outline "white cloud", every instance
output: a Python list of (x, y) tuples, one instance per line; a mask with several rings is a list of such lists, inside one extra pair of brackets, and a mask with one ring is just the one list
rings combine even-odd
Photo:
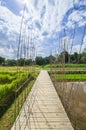
[[(23, 32), (25, 32), (25, 26), (27, 30), (28, 27), (31, 34), (31, 30), (32, 31), (34, 35), (34, 39), (38, 42), (36, 42), (36, 47), (40, 53), (44, 54), (45, 56), (44, 47), (44, 43), (47, 42), (48, 42), (48, 40), (52, 38), (53, 46), (54, 46), (55, 43), (57, 43), (55, 40), (53, 43), (53, 39), (55, 39), (57, 38), (57, 34), (63, 29), (61, 24), (64, 17), (67, 12), (70, 8), (73, 8), (73, 0), (69, 1), (69, 0), (32, 0), (16, 0), (19, 3), (17, 4), (22, 4), (24, 5), (26, 1), (26, 5), (28, 9), (25, 10), (23, 28)], [(1, 13), (0, 14), (0, 30), (3, 35), (3, 37), (6, 37), (5, 44), (16, 44), (15, 48), (16, 46), (17, 48), (16, 39), (18, 43), (18, 35), (20, 30), (21, 18), (21, 17), (13, 13), (8, 9), (4, 6), (0, 6)], [(68, 18), (67, 24), (66, 24), (68, 28), (73, 28), (74, 26), (74, 22), (78, 22), (79, 24), (79, 26), (83, 26), (85, 24), (85, 20), (82, 18), (86, 16), (86, 12), (84, 11), (76, 10), (78, 11), (73, 11)], [(2, 37), (0, 40), (0, 43), (1, 41), (4, 45), (4, 41)], [(20, 10), (20, 15), (22, 15), (23, 11)], [(11, 54), (15, 52), (11, 51), (10, 54), (12, 56)], [(2, 51), (0, 51), (3, 53), (6, 53)], [(28, 35), (28, 30), (27, 33), (26, 35)], [(16, 7), (15, 8), (16, 10)], [(49, 46), (48, 47), (49, 49)]]
[(84, 11), (78, 11), (80, 10), (76, 11), (75, 11), (71, 14), (70, 15), (68, 19), (69, 20), (76, 21), (77, 22), (82, 20), (83, 12)]
[[(80, 53), (82, 53), (86, 47), (86, 42), (83, 42), (81, 46), (81, 44), (73, 45), (71, 49), (71, 42), (68, 48), (68, 52), (72, 54), (75, 52)], [(72, 43), (72, 38), (71, 41)]]
[(0, 55), (8, 59), (13, 58), (11, 59), (16, 58), (15, 55), (14, 49), (13, 48), (9, 48), (5, 47), (6, 48), (1, 47), (3, 48), (0, 47)]
[(68, 18), (68, 21), (66, 25), (70, 28), (72, 28), (75, 22), (76, 23), (77, 23), (79, 27), (82, 26), (84, 26), (86, 22), (85, 20), (86, 18), (86, 14), (85, 10), (80, 10), (82, 11), (78, 10), (77, 11), (73, 11)]
[[(82, 46), (78, 44), (79, 45), (74, 45), (72, 51), (72, 53), (77, 52), (78, 53), (82, 53), (86, 47), (86, 43), (85, 43), (83, 44), (82, 45)], [(81, 49), (80, 50), (80, 48), (81, 48)]]
[[(29, 23), (31, 22), (32, 23), (33, 21), (33, 25), (35, 21), (39, 21), (40, 24), (41, 22), (42, 29), (38, 31), (42, 32), (40, 31), (45, 32), (43, 31), (47, 30), (47, 32), (52, 33), (52, 30), (53, 32), (56, 28), (57, 30), (55, 31), (61, 31), (61, 27), (60, 23), (62, 20), (64, 16), (64, 15), (68, 9), (69, 8), (72, 6), (72, 3), (67, 0), (65, 2), (62, 0), (58, 2), (58, 0), (54, 1), (55, 3), (55, 5), (53, 6), (50, 4), (49, 4), (48, 0), (44, 0), (43, 2), (43, 0), (37, 1), (37, 4), (35, 8), (34, 4), (34, 0), (30, 1), (29, 0), (27, 6), (28, 8), (28, 12), (26, 17), (28, 18), (30, 17), (32, 18), (31, 21), (29, 21)], [(43, 9), (44, 5), (46, 9), (45, 10), (43, 18), (39, 18), (41, 17), (41, 13), (43, 13)], [(36, 28), (36, 26), (33, 27)]]
[(85, 35), (83, 42), (84, 43), (86, 43), (86, 37)]
[[(18, 45), (17, 41), (20, 28), (20, 22), (21, 24), (20, 20), (21, 22), (21, 17), (17, 16), (10, 11), (10, 10), (3, 6), (0, 6), (1, 13), (0, 14), (0, 33), (1, 31), (0, 35), (1, 39), (0, 37), (0, 55), (7, 57), (12, 58), (16, 57), (15, 52), (14, 52), (17, 47), (17, 43)], [(16, 48), (8, 48), (8, 46), (10, 46), (11, 45), (14, 47)]]
[(10, 31), (11, 33), (14, 32), (19, 33), (20, 25), (21, 17), (17, 16), (10, 11), (10, 10), (5, 7), (0, 6), (1, 13), (0, 14), (0, 19), (4, 20), (3, 21), (1, 24), (0, 22), (0, 26), (3, 30), (3, 27), (7, 28), (9, 33)]
[(61, 22), (63, 18), (65, 13), (73, 6), (73, 0), (71, 1), (67, 0), (63, 1), (65, 0), (60, 0), (58, 4), (59, 4), (58, 7), (58, 18), (59, 22)]

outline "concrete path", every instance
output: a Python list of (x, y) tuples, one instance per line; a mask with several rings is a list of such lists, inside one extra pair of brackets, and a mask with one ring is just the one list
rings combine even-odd
[(50, 78), (47, 72), (48, 71), (41, 71), (33, 87), (31, 92), (23, 106), (21, 111), (14, 124), (11, 130), (74, 130), (69, 120), (61, 102), (57, 94)]

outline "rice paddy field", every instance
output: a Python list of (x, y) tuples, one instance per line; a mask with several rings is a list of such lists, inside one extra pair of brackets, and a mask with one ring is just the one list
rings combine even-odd
[(17, 90), (19, 86), (21, 86), (24, 82), (25, 80), (31, 76), (33, 72), (30, 72), (30, 69), (28, 72), (26, 69), (20, 68), (17, 69), (16, 67), (12, 67), (6, 68), (8, 67), (4, 68), (6, 67), (2, 68), (0, 68), (0, 101), (4, 98), (9, 94)]
[[(13, 123), (17, 116), (23, 104), (31, 89), (36, 78), (37, 78), (39, 71), (39, 66), (38, 68), (36, 67), (29, 67), (23, 68), (25, 67), (0, 67), (0, 130), (10, 130), (10, 127), (11, 129)], [(16, 108), (16, 115), (14, 115), (14, 112), (15, 102), (18, 104)], [(19, 101), (21, 101), (20, 104), (19, 103), (18, 105)]]
[(78, 71), (82, 70), (82, 71), (86, 70), (86, 65), (84, 64), (64, 64), (66, 65), (62, 64), (53, 64), (49, 65), (46, 65), (45, 68), (49, 70), (52, 69), (52, 71), (56, 71), (54, 70), (58, 71), (58, 70), (62, 71), (64, 67), (65, 71), (73, 71), (78, 70), (76, 71), (80, 70)]
[(57, 67), (53, 66), (50, 72), (50, 75), (55, 87), (58, 94), (66, 111), (68, 115), (70, 120), (71, 120), (72, 124), (75, 129), (76, 130), (86, 130), (86, 70), (85, 65), (82, 64), (78, 65), (80, 64), (76, 65), (78, 64), (72, 65), (74, 64), (67, 65), (67, 64), (62, 67), (59, 67), (60, 65), (56, 65), (59, 66)]
[[(65, 66), (59, 65), (52, 65), (52, 67), (51, 69), (51, 65), (41, 66), (22, 67), (0, 67), (0, 125), (0, 130), (10, 130), (10, 129), (20, 110), (26, 98), (31, 90), (32, 87), (34, 82), (38, 75), (39, 71), (43, 69), (48, 70), (51, 78), (53, 82), (57, 92), (59, 96), (70, 119), (75, 130), (86, 130), (86, 76), (85, 65), (81, 64), (66, 64)], [(23, 102), (20, 104), (22, 105), (17, 105), (17, 111), (15, 118), (14, 117), (14, 106), (15, 102), (18, 104), (19, 101)], [(16, 94), (16, 101), (15, 99), (15, 92)]]

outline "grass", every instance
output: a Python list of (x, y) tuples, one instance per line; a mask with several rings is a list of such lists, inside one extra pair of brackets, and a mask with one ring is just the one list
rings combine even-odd
[[(15, 92), (17, 96), (21, 93), (24, 88), (25, 90), (25, 86), (26, 86), (28, 82), (30, 82), (38, 76), (38, 72), (32, 71), (28, 72), (26, 68), (26, 71), (25, 69), (20, 67), (18, 70), (19, 72), (17, 73), (16, 67), (9, 67), (9, 72), (6, 67), (1, 67), (0, 70), (0, 117), (2, 117), (5, 112), (15, 99)], [(6, 69), (4, 70), (4, 72), (2, 68)]]
[[(21, 70), (18, 72), (18, 75), (16, 71), (15, 72), (11, 71), (6, 71), (6, 67), (4, 72), (3, 70), (2, 72), (2, 68), (0, 68), (0, 100), (1, 102), (2, 98), (6, 97), (8, 94), (14, 92), (12, 91), (16, 91), (16, 88), (17, 90), (19, 86), (23, 84), (23, 81), (24, 83), (26, 79), (30, 77), (32, 77), (36, 78), (38, 74), (39, 73), (32, 71), (34, 72), (30, 72), (26, 73), (28, 72), (24, 70), (25, 71)], [(14, 68), (10, 68), (13, 69), (14, 71)]]
[[(85, 67), (67, 67), (66, 66), (65, 71), (76, 71), (74, 70), (80, 71), (84, 71), (85, 69)], [(61, 68), (52, 68), (52, 70), (58, 71), (59, 70), (63, 70), (62, 66)]]
[[(15, 72), (15, 75), (11, 75), (10, 76), (11, 72), (7, 74), (6, 73), (0, 74), (0, 100), (1, 102), (2, 98), (6, 97), (8, 94), (14, 91), (16, 91), (17, 88), (19, 86), (27, 79), (27, 73), (20, 72), (18, 76)], [(16, 85), (17, 87), (15, 87)]]
[[(84, 64), (66, 64), (63, 66), (68, 67), (85, 67), (86, 65)], [(63, 65), (61, 64), (54, 64), (56, 65), (52, 64), (52, 66), (61, 67)]]
[(62, 80), (61, 81), (63, 80), (72, 81), (86, 81), (86, 74), (52, 74), (52, 78), (58, 81)]
[[(21, 110), (21, 108), (24, 103), (26, 98), (31, 90), (32, 87), (34, 82), (38, 75), (38, 73), (40, 69), (40, 68), (36, 66), (37, 67), (31, 66), (33, 67), (25, 67), (27, 68), (19, 67), (17, 70), (17, 67), (0, 67), (0, 116), (1, 114), (0, 119), (0, 130), (10, 130), (15, 120), (18, 115), (20, 110)], [(20, 91), (18, 91), (16, 99), (13, 97), (14, 95), (18, 89), (19, 88), (20, 90), (21, 84), (22, 86), (24, 82), (25, 82), (28, 77), (28, 80), (30, 76), (30, 79), (28, 84), (27, 86), (27, 82), (24, 86)], [(15, 103), (16, 105), (16, 114), (14, 117), (15, 107)], [(14, 99), (9, 98), (10, 96), (11, 95)], [(37, 71), (37, 72), (34, 71), (38, 70)], [(20, 103), (20, 104), (17, 103), (21, 102)], [(18, 70), (18, 74), (17, 72)], [(10, 103), (9, 101), (10, 99)], [(13, 93), (13, 96), (12, 95)], [(4, 106), (5, 105), (7, 106)]]
[(39, 71), (43, 68), (41, 66), (37, 65), (33, 65), (31, 66), (27, 66), (23, 67), (21, 66), (17, 67), (17, 66), (10, 67), (0, 66), (0, 73), (3, 72), (17, 72), (17, 70), (21, 71), (19, 70), (24, 71), (26, 72), (27, 70), (28, 72), (36, 70), (34, 71)]
[(46, 70), (50, 70), (50, 65), (48, 65), (50, 64), (46, 65), (42, 68)]
[[(23, 99), (24, 92), (25, 94), (27, 90), (27, 93), (26, 98), (28, 96), (29, 92), (30, 92), (32, 87), (34, 83), (34, 80), (32, 80), (28, 85), (21, 93), (9, 108), (5, 113), (1, 119), (0, 120), (0, 130), (10, 130), (15, 120), (18, 115), (21, 108), (25, 100), (25, 98)], [(15, 106), (15, 102), (17, 104), (16, 107), (16, 114), (14, 118)], [(20, 105), (18, 105), (18, 103), (20, 100)]]
[[(65, 70), (69, 71), (67, 70), (71, 71), (69, 70), (73, 71), (71, 70), (77, 70), (75, 69), (79, 70), (83, 70), (81, 71), (85, 70), (86, 66), (85, 64), (65, 64), (64, 66)], [(57, 70), (62, 70), (63, 68), (62, 64), (51, 64), (53, 65), (48, 64), (44, 66), (41, 68), (49, 71), (51, 68), (52, 66), (52, 70), (59, 71)]]
[(0, 84), (11, 83), (11, 81), (15, 79), (16, 77), (16, 73), (15, 75), (12, 73), (13, 74), (9, 73), (2, 73), (4, 72), (0, 73)]

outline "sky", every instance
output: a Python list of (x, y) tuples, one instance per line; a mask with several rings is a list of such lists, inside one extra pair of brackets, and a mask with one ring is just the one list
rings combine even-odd
[[(61, 52), (64, 48), (64, 44), (65, 42), (65, 47), (68, 52), (71, 53), (83, 51), (86, 46), (86, 0), (0, 0), (0, 56), (2, 56), (8, 59), (13, 59), (17, 57), (19, 41), (21, 23), (23, 14), (24, 12), (24, 16), (22, 24), (21, 35), (21, 45), (24, 43), (22, 39), (25, 39), (22, 37), (26, 36), (25, 40), (27, 45), (28, 41), (29, 41), (30, 43), (32, 38), (33, 40), (37, 56), (47, 56), (51, 54), (52, 53), (53, 55)], [(81, 51), (80, 49), (81, 46)]]

